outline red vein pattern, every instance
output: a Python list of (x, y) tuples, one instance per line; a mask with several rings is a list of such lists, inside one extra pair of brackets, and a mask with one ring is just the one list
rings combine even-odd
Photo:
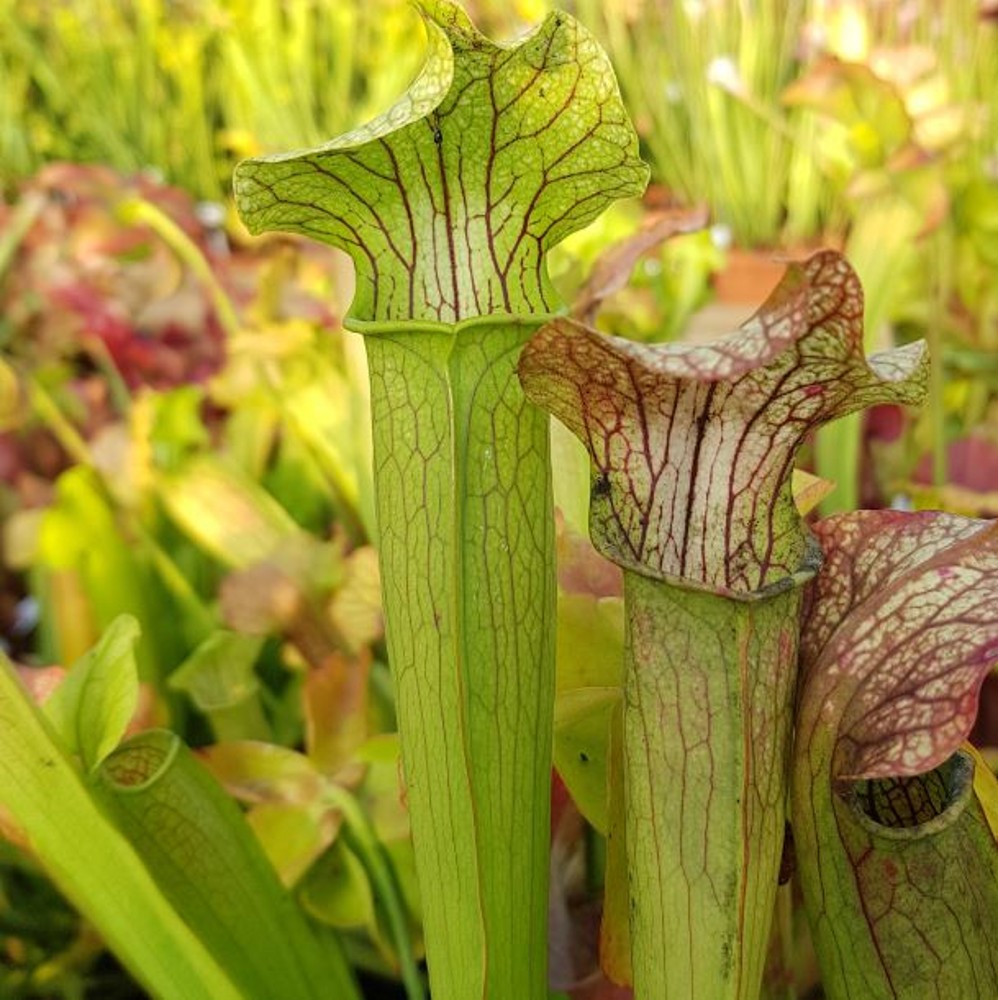
[(860, 511), (821, 521), (814, 530), (826, 560), (806, 593), (801, 646), (802, 685), (798, 704), (792, 787), (792, 817), (802, 887), (828, 1000), (949, 1000), (993, 1000), (998, 994), (998, 845), (974, 790), (970, 756), (957, 752), (973, 723), (981, 684), (998, 654), (998, 524), (934, 512)]
[(446, 323), (497, 313), (548, 313), (559, 306), (543, 265), (544, 251), (592, 220), (615, 199), (640, 194), (648, 177), (606, 56), (591, 35), (569, 16), (553, 12), (528, 38), (510, 46), (497, 45), (478, 33), (462, 10), (447, 0), (421, 0), (430, 46), (424, 71), (400, 102), (373, 123), (312, 150), (245, 161), (235, 172), (235, 190), (241, 214), (252, 232), (279, 230), (301, 233), (343, 248), (356, 262), (357, 288), (351, 314), (356, 320), (383, 322), (425, 320)]
[(790, 267), (774, 294), (740, 330), (709, 345), (670, 344), (651, 346), (611, 337), (571, 320), (558, 319), (543, 327), (521, 355), (520, 377), (529, 398), (555, 415), (587, 445), (593, 464), (591, 535), (597, 548), (620, 565), (661, 579), (678, 579), (724, 593), (742, 596), (784, 585), (815, 570), (819, 556), (794, 507), (790, 483), (795, 452), (807, 433), (821, 424), (877, 402), (915, 403), (924, 395), (928, 361), (921, 342), (865, 359), (862, 344), (863, 296), (858, 277), (841, 254), (827, 250)]
[(935, 512), (861, 511), (821, 521), (814, 531), (825, 553), (825, 564), (808, 591), (802, 638), (802, 710), (809, 719), (818, 711), (835, 732), (834, 779), (903, 777), (923, 773), (940, 765), (956, 751), (973, 726), (981, 684), (998, 657), (998, 524)]

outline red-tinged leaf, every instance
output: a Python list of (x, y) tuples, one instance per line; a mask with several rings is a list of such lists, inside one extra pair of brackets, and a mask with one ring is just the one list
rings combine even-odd
[(920, 774), (941, 765), (958, 748), (973, 726), (980, 687), (998, 654), (998, 525), (940, 513), (906, 514), (884, 511), (847, 514), (820, 522), (815, 529), (827, 559), (810, 592), (802, 640), (803, 687), (802, 712), (819, 713), (837, 734), (832, 768), (836, 779), (901, 777)]
[(583, 322), (592, 323), (603, 301), (626, 285), (632, 271), (641, 258), (673, 236), (703, 229), (707, 222), (707, 212), (703, 207), (694, 209), (674, 209), (648, 216), (638, 231), (626, 239), (612, 246), (597, 259), (586, 281), (578, 293), (571, 314)]
[(357, 657), (348, 657), (338, 654), (330, 655), (321, 666), (311, 671), (305, 679), (303, 694), (307, 746), (310, 759), (323, 771), (331, 773), (347, 762), (368, 737), (368, 680), (371, 662), (370, 654), (366, 652)]
[(818, 554), (794, 506), (791, 477), (795, 452), (806, 435), (821, 424), (876, 402), (916, 402), (923, 396), (927, 372), (924, 345), (915, 344), (866, 359), (863, 354), (863, 295), (857, 276), (842, 256), (829, 250), (789, 267), (784, 279), (757, 314), (735, 333), (706, 346), (678, 343), (649, 346), (607, 336), (566, 318), (544, 326), (520, 356), (520, 377), (529, 398), (556, 416), (587, 445), (593, 463), (590, 523), (595, 547), (620, 565), (661, 579), (676, 579), (722, 592), (745, 595), (814, 571)]

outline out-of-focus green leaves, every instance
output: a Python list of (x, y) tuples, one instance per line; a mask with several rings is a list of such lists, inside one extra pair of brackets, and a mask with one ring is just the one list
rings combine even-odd
[(365, 869), (355, 853), (338, 840), (322, 857), (311, 872), (302, 889), (301, 899), (308, 912), (325, 923), (342, 930), (364, 928), (377, 931), (377, 919), (373, 892)]
[(138, 701), (138, 670), (135, 658), (135, 647), (139, 634), (138, 622), (130, 616), (124, 615), (116, 619), (102, 635), (97, 645), (87, 653), (69, 670), (61, 684), (45, 702), (44, 711), (69, 752), (78, 754), (86, 771), (93, 771), (118, 744), (134, 714)]
[(263, 802), (253, 808), (247, 815), (248, 822), (283, 883), (288, 887), (298, 883), (331, 841), (338, 829), (338, 817), (321, 807), (310, 807), (282, 802)]
[(0, 16), (9, 27), (0, 46), (5, 85), (0, 103), (0, 185), (6, 186), (51, 159), (98, 161), (131, 171), (152, 165), (203, 198), (222, 198), (234, 161), (257, 151), (319, 142), (391, 103), (415, 70), (420, 49), (412, 43), (419, 24), (407, 5), (385, 0), (370, 3), (302, 4), (288, 11), (268, 0), (208, 0), (195, 6), (150, 0), (131, 10), (91, 0), (54, 10), (42, 0), (3, 1)]
[(994, 184), (978, 178), (969, 184), (960, 194), (954, 205), (954, 217), (958, 226), (972, 244), (982, 260), (993, 268), (998, 268), (998, 191)]
[[(395, 762), (383, 765), (395, 783), (377, 792), (364, 789), (365, 775), (377, 770), (353, 758), (370, 733), (394, 723), (391, 700), (383, 695), (367, 706), (370, 646), (381, 639), (380, 583), (374, 550), (364, 544), (370, 503), (366, 378), (328, 307), (338, 266), (327, 256), (278, 247), (273, 254), (214, 256), (211, 240), (177, 192), (147, 191), (177, 224), (165, 245), (134, 211), (124, 227), (115, 208), (112, 173), (67, 168), (39, 179), (41, 213), (0, 289), (15, 365), (0, 370), (0, 393), (10, 398), (13, 424), (3, 441), (4, 558), (8, 568), (24, 572), (40, 608), (40, 661), (74, 663), (123, 611), (143, 628), (133, 659), (118, 657), (133, 625), (116, 624), (96, 652), (72, 669), (49, 707), (72, 752), (91, 770), (113, 748), (131, 717), (139, 665), (154, 716), (203, 741), (207, 725), (223, 746), (286, 748), (248, 740), (306, 741), (313, 788), (297, 798), (275, 786), (250, 802), (249, 821), (255, 838), (286, 886), (296, 885), (336, 839), (343, 818), (325, 792), (363, 795), (359, 817), (386, 798), (404, 818), (388, 829), (398, 842), (366, 854), (385, 858), (368, 890), (375, 898), (397, 881), (383, 872), (412, 866)], [(202, 368), (182, 342), (187, 329), (205, 323), (204, 282), (224, 284), (245, 325), (237, 329), (230, 314), (225, 356)], [(398, 960), (403, 939), (379, 919), (355, 934), (354, 950), (376, 932), (382, 971), (414, 966), (410, 945)], [(237, 927), (242, 917), (211, 915), (187, 895), (176, 904), (215, 935), (220, 923)], [(125, 819), (146, 852), (155, 824), (144, 815)], [(183, 865), (158, 857), (144, 861), (172, 883)], [(198, 825), (200, 807), (184, 798), (176, 822)], [(267, 995), (306, 994), (289, 979), (279, 987), (275, 973)], [(326, 986), (338, 995), (346, 966), (338, 961)], [(140, 976), (118, 938), (108, 933), (108, 942)], [(388, 907), (407, 924), (410, 902)], [(157, 776), (152, 811), (169, 781)], [(60, 191), (72, 189), (74, 212), (65, 207)], [(128, 804), (127, 815), (137, 795), (132, 788), (119, 794)], [(249, 950), (264, 956), (262, 932)], [(259, 977), (235, 975), (240, 988)]]
[(558, 634), (558, 676), (557, 685), (559, 692), (594, 686), (619, 686), (621, 682), (620, 656), (622, 651), (623, 624), (624, 620), (623, 602), (620, 597), (581, 593), (562, 592), (559, 599)]
[(245, 635), (225, 630), (217, 630), (207, 637), (173, 673), (169, 680), (170, 687), (187, 694), (200, 712), (207, 716), (218, 739), (265, 739), (270, 733), (259, 699), (260, 686), (253, 668), (263, 646), (263, 639), (252, 635)]
[(294, 804), (311, 801), (318, 796), (322, 782), (320, 773), (313, 762), (301, 752), (270, 743), (246, 741), (233, 743), (220, 743), (205, 749), (204, 756), (209, 769), (236, 797), (246, 802), (281, 801)]
[[(258, 466), (249, 447), (254, 434), (265, 459), (281, 430), (277, 464), (293, 462), (292, 480), (284, 491), (288, 506), (302, 503), (302, 480), (312, 480), (310, 492), (322, 491), (322, 479), (336, 513), (352, 534), (373, 537), (373, 489), (371, 481), (371, 445), (366, 367), (354, 336), (342, 332), (337, 351), (318, 338), (313, 325), (301, 320), (277, 319), (272, 313), (286, 307), (276, 302), (254, 317), (254, 325), (231, 341), (228, 364), (212, 384), (212, 399), (239, 414), (239, 422), (230, 427), (230, 443), (235, 453), (244, 453), (243, 467), (251, 471)], [(275, 266), (263, 274), (264, 281), (274, 281), (281, 276)]]
[(326, 773), (334, 773), (346, 764), (367, 739), (369, 732), (369, 676), (371, 663), (369, 654), (354, 658), (336, 654), (327, 658), (321, 666), (311, 671), (303, 683), (303, 706), (306, 742), (310, 758)]
[[(375, 945), (380, 969), (386, 973), (406, 968), (411, 981), (413, 956), (420, 948), (412, 939), (412, 928), (418, 924), (419, 907), (407, 812), (400, 796), (398, 743), (395, 735), (376, 737), (355, 747), (348, 758), (344, 747), (331, 757), (327, 742), (316, 743), (312, 727), (308, 729), (309, 756), (273, 744), (245, 741), (211, 746), (203, 753), (207, 766), (233, 795), (249, 805), (248, 822), (286, 885), (295, 886), (303, 905), (316, 918), (334, 928), (354, 932)], [(348, 700), (336, 713), (352, 721), (364, 715)], [(313, 750), (326, 758), (314, 758)]]
[(851, 63), (830, 57), (815, 63), (807, 72), (783, 93), (787, 105), (809, 107), (837, 123), (839, 131), (824, 133), (824, 152), (830, 164), (836, 164), (846, 180), (859, 168), (868, 169), (884, 166), (890, 156), (898, 154), (913, 137), (913, 124), (901, 96), (893, 86), (862, 63)]
[(9, 429), (19, 423), (22, 416), (22, 408), (23, 404), (22, 393), (17, 373), (9, 363), (0, 359), (0, 431)]
[(296, 537), (299, 530), (291, 517), (260, 485), (233, 466), (204, 455), (172, 476), (163, 477), (160, 483), (160, 495), (169, 514), (186, 533), (222, 564), (235, 568), (244, 568), (271, 555), (283, 544)]
[(92, 469), (78, 465), (64, 473), (56, 483), (55, 500), (40, 517), (32, 561), (34, 578), (42, 604), (43, 636), (47, 633), (51, 640), (41, 653), (52, 662), (73, 663), (96, 642), (101, 631), (119, 614), (133, 614), (145, 627), (137, 648), (142, 680), (161, 676), (178, 648), (177, 630), (153, 615), (152, 609), (168, 601), (146, 553), (129, 538)]

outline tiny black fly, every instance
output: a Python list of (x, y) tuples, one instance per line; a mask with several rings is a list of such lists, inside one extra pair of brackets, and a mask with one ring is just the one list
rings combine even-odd
[(601, 473), (594, 481), (591, 490), (591, 494), (592, 498), (600, 498), (608, 496), (611, 491), (611, 486), (610, 481), (606, 474)]

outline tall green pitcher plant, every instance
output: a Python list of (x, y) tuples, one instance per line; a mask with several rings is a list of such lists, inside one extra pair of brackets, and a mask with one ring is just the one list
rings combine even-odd
[(553, 666), (554, 559), (547, 415), (525, 400), (515, 373), (521, 347), (561, 306), (546, 273), (545, 251), (598, 215), (612, 200), (641, 193), (648, 177), (607, 59), (593, 38), (570, 17), (554, 12), (525, 39), (504, 47), (487, 40), (451, 0), (419, 0), (430, 44), (425, 68), (402, 99), (380, 118), (315, 150), (249, 160), (237, 169), (235, 186), (238, 208), (251, 231), (282, 230), (309, 235), (345, 250), (356, 264), (356, 292), (347, 326), (365, 335), (370, 369), (379, 542), (389, 652), (396, 690), (404, 769), (419, 877), (431, 987), (436, 1000), (526, 1000), (546, 996), (546, 927)]

